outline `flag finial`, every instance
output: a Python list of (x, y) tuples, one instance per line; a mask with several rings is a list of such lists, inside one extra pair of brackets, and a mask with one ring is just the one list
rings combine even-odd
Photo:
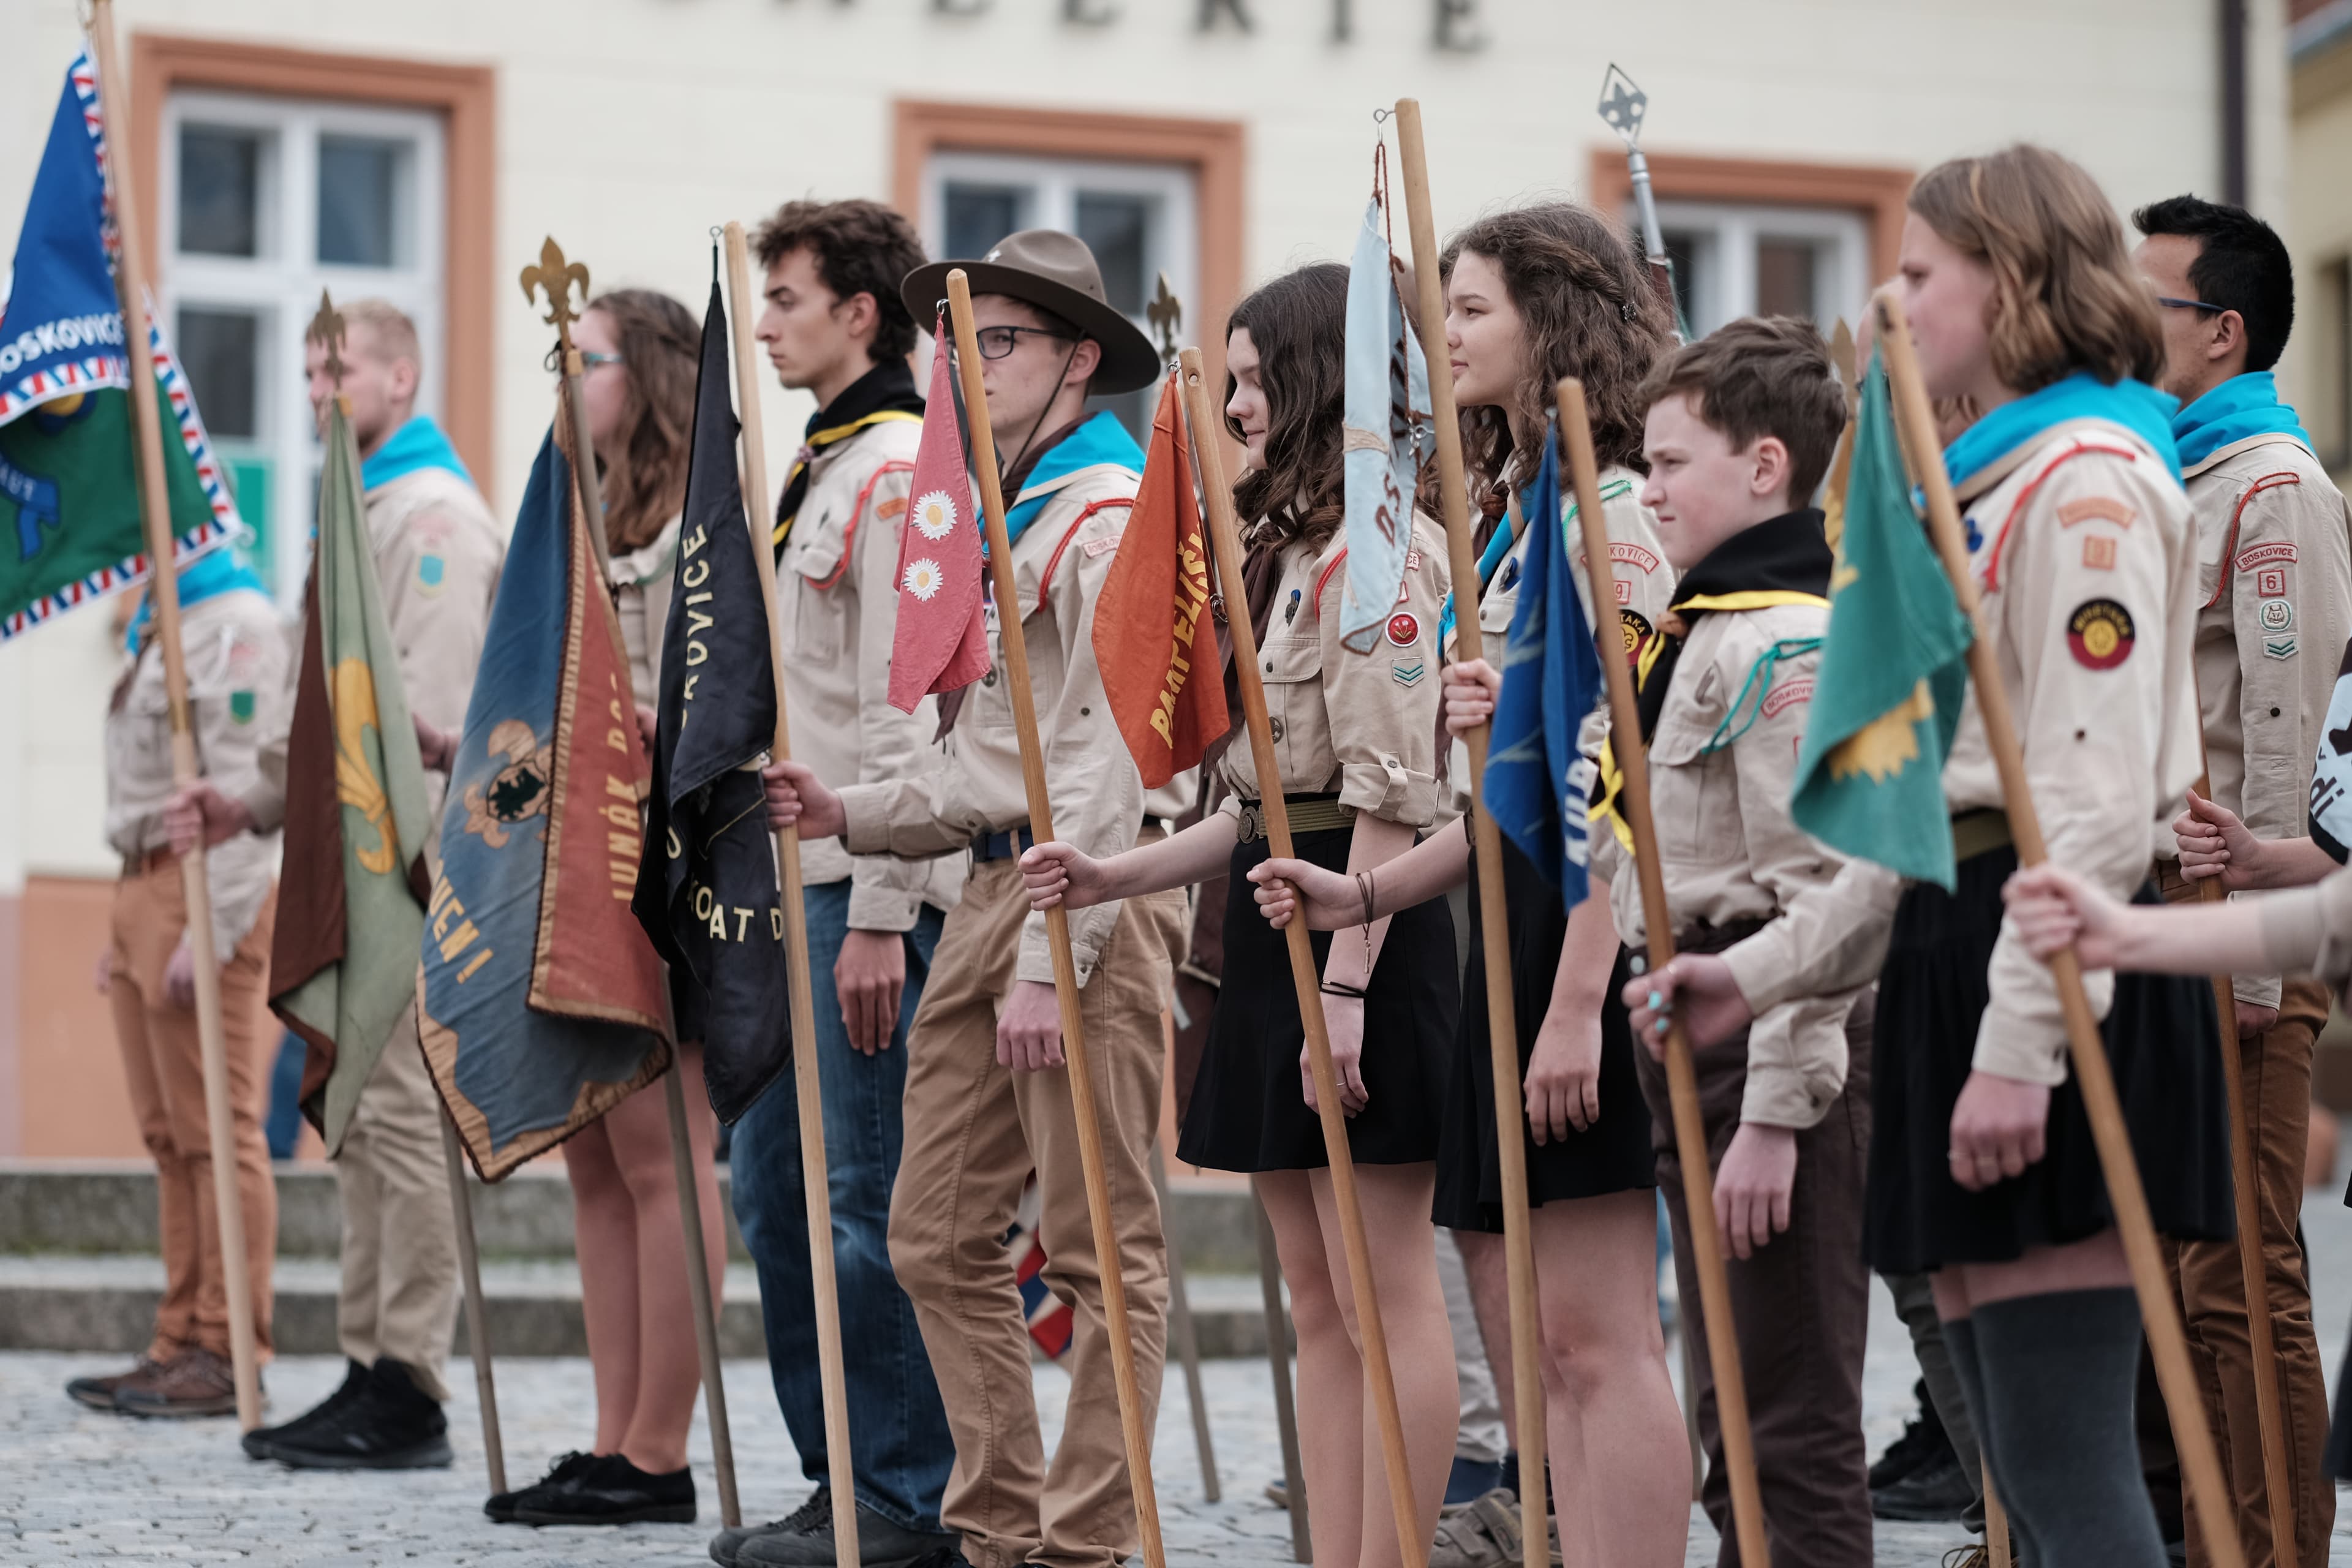
[(545, 321), (557, 327), (568, 342), (570, 323), (578, 318), (570, 304), (571, 287), (576, 281), (583, 305), (589, 292), (589, 272), (584, 264), (567, 261), (564, 252), (551, 237), (545, 237), (539, 263), (523, 268), (519, 279), (528, 300), (535, 303), (538, 293), (544, 289), (551, 307)]
[(339, 393), (345, 366), (342, 353), (346, 333), (345, 318), (333, 307), (329, 290), (322, 289), (318, 310), (306, 329), (306, 342), (320, 343), (325, 351), (325, 368)]
[(1177, 334), (1181, 331), (1183, 313), (1181, 299), (1172, 291), (1167, 273), (1162, 269), (1158, 275), (1156, 294), (1147, 306), (1145, 314), (1159, 337), (1159, 351), (1164, 362), (1173, 362), (1178, 356)]

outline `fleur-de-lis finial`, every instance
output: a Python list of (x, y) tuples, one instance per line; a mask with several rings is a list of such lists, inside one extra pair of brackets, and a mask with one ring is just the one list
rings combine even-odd
[(545, 238), (538, 264), (524, 267), (519, 278), (527, 300), (534, 302), (542, 289), (548, 297), (550, 310), (544, 321), (555, 326), (568, 343), (570, 323), (578, 318), (570, 302), (572, 285), (576, 281), (583, 305), (588, 298), (589, 272), (584, 264), (568, 261), (561, 247), (551, 236)]
[(1838, 373), (1841, 385), (1851, 399), (1857, 395), (1861, 367), (1857, 362), (1857, 344), (1853, 332), (1845, 321), (1841, 317), (1836, 322), (1829, 345), (1832, 360)]
[(1159, 348), (1163, 360), (1172, 362), (1178, 357), (1177, 335), (1181, 328), (1183, 316), (1181, 301), (1171, 287), (1167, 274), (1162, 270), (1158, 275), (1156, 294), (1145, 308), (1147, 319), (1159, 335)]
[(341, 356), (346, 332), (344, 318), (332, 305), (329, 292), (322, 289), (319, 309), (306, 329), (306, 342), (321, 343), (325, 350), (325, 367), (338, 392), (344, 370), (344, 362)]

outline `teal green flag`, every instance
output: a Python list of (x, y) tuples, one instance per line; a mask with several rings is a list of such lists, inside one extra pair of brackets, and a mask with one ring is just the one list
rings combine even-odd
[(1836, 849), (1950, 889), (1955, 885), (1955, 858), (1940, 778), (1967, 685), (1965, 656), (1973, 634), (1916, 512), (1898, 447), (1885, 375), (1875, 355), (1863, 383), (1832, 592), (1832, 607), (1790, 808), (1797, 825)]
[(431, 821), (420, 752), (368, 542), (355, 441), (338, 402), (331, 405), (300, 668), (288, 749), (284, 857), (271, 965), (272, 1009), (310, 1045), (301, 1095), (333, 1154), (339, 1151), (358, 1099), (403, 1011), (414, 1003), (428, 884), (424, 855)]

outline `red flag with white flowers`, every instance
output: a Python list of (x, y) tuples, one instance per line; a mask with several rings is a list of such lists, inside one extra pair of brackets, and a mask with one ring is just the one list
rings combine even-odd
[(912, 474), (910, 503), (902, 528), (898, 604), (888, 699), (899, 710), (912, 712), (924, 696), (961, 688), (982, 676), (991, 665), (982, 610), (983, 558), (981, 525), (970, 488), (950, 361), (948, 334), (943, 312), (935, 325), (933, 369), (923, 428)]

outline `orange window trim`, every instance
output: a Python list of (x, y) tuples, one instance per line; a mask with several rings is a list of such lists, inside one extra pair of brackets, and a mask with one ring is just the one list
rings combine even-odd
[[(1659, 200), (1843, 209), (1861, 214), (1868, 228), (1874, 286), (1894, 276), (1897, 268), (1906, 199), (1916, 176), (1909, 169), (1797, 161), (1771, 161), (1650, 151), (1647, 154), (1654, 194)], [(1622, 149), (1612, 143), (1591, 150), (1589, 190), (1593, 206), (1606, 214), (1626, 214), (1633, 201), (1630, 176)]]
[(386, 105), (436, 110), (443, 117), (446, 163), (442, 359), (445, 423), (450, 437), (485, 494), (494, 493), (493, 456), (496, 122), (496, 72), (492, 67), (441, 64), (382, 56), (341, 54), (140, 31), (130, 38), (131, 144), (139, 157), (137, 194), (142, 212), (151, 277), (155, 273), (163, 108), (171, 90), (181, 88), (218, 89), (276, 97)]

